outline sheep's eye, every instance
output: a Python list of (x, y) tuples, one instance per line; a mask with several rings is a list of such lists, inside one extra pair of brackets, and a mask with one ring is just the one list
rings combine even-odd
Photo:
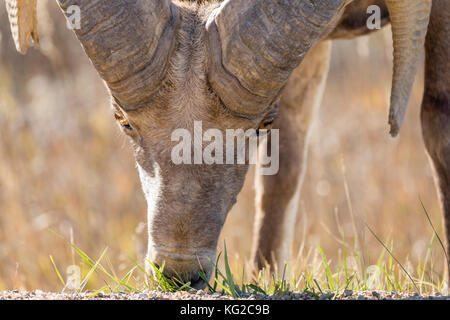
[(123, 115), (124, 114), (118, 113), (120, 112), (115, 112), (114, 115), (116, 120), (124, 129), (131, 130), (132, 128), (128, 121)]
[(265, 120), (267, 121), (263, 121), (260, 125), (259, 129), (264, 129), (269, 130), (271, 129), (273, 124), (273, 120)]
[(271, 129), (273, 124), (273, 120), (264, 120), (260, 125), (257, 131), (258, 136), (260, 136), (265, 134), (269, 131), (262, 131), (262, 132), (259, 130), (269, 130)]

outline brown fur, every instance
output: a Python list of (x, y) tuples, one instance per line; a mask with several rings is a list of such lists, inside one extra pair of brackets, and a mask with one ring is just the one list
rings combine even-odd
[(331, 33), (328, 38), (332, 39), (353, 38), (357, 36), (364, 35), (371, 32), (366, 25), (368, 16), (366, 12), (368, 7), (371, 5), (376, 5), (380, 7), (381, 11), (381, 25), (383, 26), (389, 23), (389, 13), (383, 0), (360, 0), (351, 3), (347, 6), (335, 29)]
[[(444, 215), (447, 240), (447, 257), (450, 256), (450, 142), (450, 28), (450, 3), (446, 0), (433, 0), (432, 12), (426, 44), (425, 88), (421, 115), (423, 135), (426, 147), (437, 174), (436, 179), (442, 204), (442, 208)], [(448, 269), (450, 272), (450, 264)]]

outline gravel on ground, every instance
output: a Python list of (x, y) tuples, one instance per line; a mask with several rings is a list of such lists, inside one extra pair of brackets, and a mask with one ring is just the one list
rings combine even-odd
[[(183, 291), (177, 292), (149, 291), (145, 291), (142, 293), (127, 293), (123, 292), (109, 293), (98, 293), (94, 297), (92, 292), (85, 292), (81, 293), (71, 292), (56, 293), (52, 292), (45, 292), (40, 290), (28, 291), (21, 290), (3, 291), (0, 292), (0, 300), (234, 300), (229, 295), (218, 293), (212, 293), (202, 290), (192, 290), (188, 292)], [(450, 300), (450, 296), (437, 292), (431, 295), (420, 295), (416, 293), (405, 293), (372, 291), (354, 292), (350, 290), (346, 290), (335, 297), (330, 293), (324, 293), (316, 296), (305, 293), (291, 293), (284, 295), (243, 294), (239, 299), (246, 300), (327, 300), (333, 299), (340, 300)]]

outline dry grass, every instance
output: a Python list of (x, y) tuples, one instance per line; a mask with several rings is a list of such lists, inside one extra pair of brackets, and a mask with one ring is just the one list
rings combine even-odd
[[(72, 34), (63, 27), (64, 22), (54, 3), (49, 1), (49, 10), (54, 22), (41, 25), (42, 52), (31, 51), (25, 58), (15, 53), (9, 32), (4, 8), (0, 11), (0, 290), (24, 288), (59, 291), (61, 286), (49, 257), (51, 255), (65, 278), (66, 268), (73, 264), (82, 265), (84, 271), (89, 270), (67, 244), (47, 228), (52, 228), (91, 255), (98, 258), (106, 245), (110, 249), (102, 263), (123, 277), (134, 265), (127, 257), (143, 262), (146, 241), (145, 226), (145, 202), (140, 186), (131, 150), (115, 126), (108, 104), (105, 89)], [(294, 247), (295, 256), (289, 273), (301, 288), (315, 285), (313, 279), (322, 287), (330, 284), (330, 277), (340, 276), (339, 284), (345, 277), (345, 271), (354, 268), (359, 276), (364, 277), (371, 265), (392, 267), (404, 292), (413, 290), (410, 280), (365, 226), (364, 221), (387, 246), (425, 292), (447, 289), (442, 282), (445, 270), (445, 256), (436, 238), (430, 245), (433, 233), (420, 204), (420, 196), (438, 232), (443, 236), (442, 221), (431, 169), (422, 142), (419, 114), (423, 82), (422, 74), (418, 76), (405, 123), (399, 139), (391, 139), (388, 134), (387, 113), (391, 71), (391, 49), (388, 29), (368, 37), (335, 43), (332, 66), (320, 117), (315, 126), (306, 179), (302, 195)], [(227, 242), (230, 265), (238, 280), (250, 253), (254, 214), (252, 177), (250, 173), (237, 205), (231, 210), (219, 243)], [(92, 277), (86, 288), (97, 289), (104, 285), (100, 277)], [(348, 258), (349, 268), (342, 268), (344, 255)], [(139, 283), (144, 277), (137, 273), (135, 281)], [(382, 285), (388, 285), (388, 280), (383, 275)], [(326, 255), (326, 259), (320, 254), (319, 245)]]

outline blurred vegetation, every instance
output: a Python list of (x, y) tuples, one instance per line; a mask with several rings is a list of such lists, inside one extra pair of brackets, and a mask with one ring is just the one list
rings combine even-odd
[[(103, 261), (124, 276), (134, 265), (128, 257), (143, 264), (146, 246), (146, 203), (141, 190), (130, 147), (115, 125), (104, 86), (71, 32), (67, 30), (62, 15), (53, 1), (39, 1), (41, 48), (22, 57), (15, 51), (4, 6), (0, 6), (0, 290), (18, 288), (49, 290), (61, 290), (61, 285), (49, 258), (50, 254), (64, 277), (67, 266), (82, 263), (68, 244), (49, 230), (54, 230), (93, 256), (99, 257), (107, 245), (110, 249)], [(396, 258), (412, 272), (426, 260), (432, 262), (427, 271), (439, 281), (444, 275), (444, 255), (437, 241), (430, 243), (433, 233), (420, 204), (420, 196), (438, 232), (443, 236), (442, 221), (431, 168), (422, 141), (419, 117), (424, 75), (418, 76), (405, 122), (399, 138), (393, 139), (388, 135), (387, 114), (391, 74), (391, 51), (390, 30), (386, 29), (372, 35), (352, 40), (334, 42), (332, 64), (320, 116), (315, 124), (306, 177), (299, 210), (291, 271), (297, 278), (325, 261), (318, 248), (322, 248), (332, 269), (337, 265), (342, 253), (343, 243), (359, 241), (357, 261), (364, 261), (363, 269), (375, 264), (384, 250), (380, 243), (368, 230), (364, 222), (389, 246)], [(238, 202), (229, 215), (219, 243), (226, 239), (231, 268), (239, 274), (250, 256), (253, 225), (254, 207), (253, 175), (251, 170)], [(95, 288), (102, 286), (100, 279), (92, 278), (88, 286)], [(381, 257), (389, 264), (390, 255)]]

